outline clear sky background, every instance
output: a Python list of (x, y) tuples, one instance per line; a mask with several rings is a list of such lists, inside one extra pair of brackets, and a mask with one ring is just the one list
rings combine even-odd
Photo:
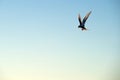
[[(118, 78), (119, 70), (119, 62), (120, 44), (120, 40), (119, 36), (120, 32), (120, 21), (119, 0), (0, 0), (0, 80), (115, 80), (115, 78)], [(90, 10), (92, 13), (88, 19), (86, 23), (86, 27), (88, 28), (88, 31), (81, 31), (78, 27), (79, 23), (77, 17), (80, 12), (82, 19)]]

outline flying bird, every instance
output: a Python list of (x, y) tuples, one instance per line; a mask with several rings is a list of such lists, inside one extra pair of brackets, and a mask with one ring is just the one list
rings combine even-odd
[(79, 13), (78, 18), (80, 25), (77, 27), (80, 28), (82, 29), (80, 30), (87, 30), (86, 26), (85, 28), (85, 23), (91, 13), (91, 10), (90, 12), (86, 14), (86, 15), (83, 19), (82, 21)]

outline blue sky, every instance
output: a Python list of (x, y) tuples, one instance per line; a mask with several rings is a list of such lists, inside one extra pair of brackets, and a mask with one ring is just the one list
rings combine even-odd
[[(3, 80), (61, 80), (106, 80), (110, 80), (108, 76), (112, 75), (113, 78), (113, 72), (115, 75), (116, 71), (114, 69), (118, 63), (118, 56), (120, 52), (119, 49), (119, 28), (119, 21), (120, 15), (118, 0), (98, 0), (94, 1), (86, 0), (70, 0), (72, 1), (66, 0), (0, 0), (0, 44), (1, 42), (0, 49), (0, 74), (3, 74), (0, 77)], [(86, 23), (86, 27), (88, 28), (88, 31), (82, 31), (77, 27), (79, 24), (78, 19), (77, 19), (79, 12), (82, 18), (90, 11), (92, 11), (92, 13), (88, 19)]]

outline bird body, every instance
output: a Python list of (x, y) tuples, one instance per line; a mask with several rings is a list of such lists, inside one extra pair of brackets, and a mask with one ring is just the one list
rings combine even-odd
[(80, 30), (87, 30), (86, 26), (85, 28), (85, 23), (91, 13), (91, 10), (90, 12), (86, 14), (86, 15), (83, 19), (82, 21), (79, 13), (78, 18), (80, 25), (77, 27), (80, 28), (82, 29)]
[(88, 30), (83, 26), (79, 26), (77, 27), (82, 29), (80, 30)]

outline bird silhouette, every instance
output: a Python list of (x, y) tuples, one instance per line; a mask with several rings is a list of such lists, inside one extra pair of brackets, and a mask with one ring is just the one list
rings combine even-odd
[(82, 32), (84, 30), (87, 30), (86, 26), (85, 28), (85, 23), (91, 13), (91, 10), (90, 12), (86, 14), (86, 15), (83, 19), (82, 21), (79, 13), (78, 18), (80, 25), (79, 24), (78, 28), (81, 28)]

